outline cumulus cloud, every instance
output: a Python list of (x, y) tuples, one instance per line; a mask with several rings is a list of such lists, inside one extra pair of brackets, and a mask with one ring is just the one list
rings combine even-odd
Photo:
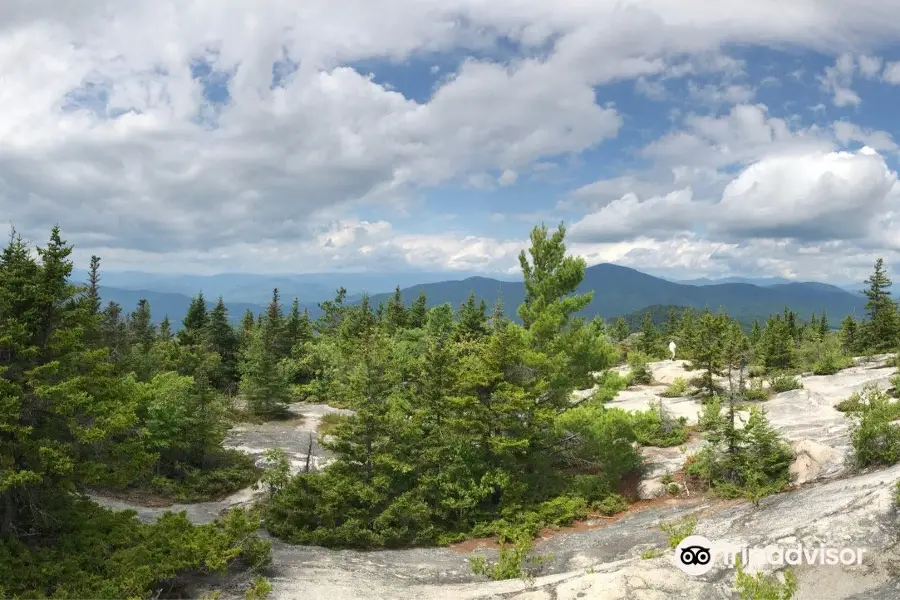
[(898, 200), (897, 175), (887, 167), (883, 158), (872, 149), (865, 147), (857, 152), (839, 152), (769, 157), (748, 167), (726, 187), (718, 207), (718, 226), (730, 232), (758, 237), (807, 239), (812, 241), (865, 238), (868, 234), (874, 217)]

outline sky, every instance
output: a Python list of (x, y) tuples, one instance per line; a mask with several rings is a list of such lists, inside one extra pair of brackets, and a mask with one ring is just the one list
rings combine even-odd
[(893, 0), (618, 1), (591, 0), (73, 0), (7, 0), (0, 3), (0, 216), (28, 239), (40, 245), (59, 223), (80, 267), (98, 253), (106, 269), (193, 273), (306, 273), (344, 270), (514, 273), (533, 225), (566, 223), (568, 250), (591, 263), (612, 262), (666, 277), (774, 276), (841, 283), (865, 279), (877, 257), (900, 266), (900, 185), (897, 180), (900, 90), (900, 4)]

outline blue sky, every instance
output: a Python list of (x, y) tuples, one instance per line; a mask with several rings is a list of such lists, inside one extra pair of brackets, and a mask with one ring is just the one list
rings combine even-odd
[(891, 265), (899, 261), (896, 113), (900, 87), (900, 6), (876, 0), (850, 11), (839, 2), (671, 3), (660, 0), (550, 4), (529, 0), (405, 0), (286, 3), (272, 1), (84, 1), (78, 11), (37, 3), (0, 7), (0, 65), (6, 77), (0, 100), (0, 206), (15, 227), (39, 243), (53, 224), (60, 223), (80, 262), (99, 253), (108, 269), (209, 273), (226, 272), (402, 271), (512, 273), (532, 225), (567, 223), (569, 249), (591, 263), (614, 262), (669, 277), (776, 276), (843, 283), (864, 278), (879, 255)]

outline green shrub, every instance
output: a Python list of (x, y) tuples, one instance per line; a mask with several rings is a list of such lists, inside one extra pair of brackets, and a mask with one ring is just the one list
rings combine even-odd
[(650, 548), (641, 553), (641, 559), (652, 559), (661, 556), (665, 553), (665, 549), (655, 548)]
[(785, 374), (773, 376), (770, 382), (770, 388), (773, 393), (780, 393), (803, 388), (802, 384), (797, 377)]
[(696, 516), (691, 516), (678, 521), (670, 522), (664, 522), (659, 525), (662, 531), (667, 534), (669, 548), (673, 549), (677, 547), (680, 542), (694, 533), (697, 524), (697, 520)]
[(633, 429), (637, 440), (641, 445), (655, 447), (669, 447), (681, 445), (686, 442), (689, 436), (685, 418), (673, 419), (664, 409), (660, 410), (659, 404), (651, 401), (649, 410), (633, 412), (632, 417)]
[(242, 510), (232, 510), (222, 519), (207, 525), (192, 526), (184, 513), (166, 513), (153, 525), (140, 523), (133, 511), (113, 512), (86, 500), (78, 500), (58, 523), (52, 535), (30, 539), (27, 543), (8, 537), (0, 541), (0, 578), (6, 597), (45, 598), (154, 598), (163, 592), (172, 593), (199, 574), (223, 573), (231, 569), (262, 569), (271, 561), (270, 543), (258, 537), (259, 518)]
[(851, 396), (835, 405), (836, 410), (845, 413), (853, 413), (861, 411), (864, 407), (861, 398), (860, 392), (854, 392)]
[(701, 450), (687, 459), (683, 468), (686, 475), (698, 479), (709, 487), (718, 495), (728, 498), (744, 497), (757, 505), (763, 496), (781, 491), (791, 480), (790, 465), (794, 457), (792, 449), (771, 426), (759, 406), (753, 406), (746, 424), (743, 429), (732, 428), (726, 418), (721, 428)]
[(628, 509), (628, 503), (625, 498), (618, 494), (609, 494), (601, 500), (593, 503), (592, 508), (601, 515), (608, 516), (612, 516), (623, 512)]
[(768, 575), (761, 572), (752, 575), (745, 572), (739, 557), (736, 562), (736, 577), (734, 586), (739, 595), (740, 600), (790, 600), (797, 591), (797, 582), (790, 568), (784, 572), (784, 579), (783, 583), (776, 575)]
[(501, 580), (518, 578), (529, 579), (533, 576), (533, 570), (548, 559), (550, 555), (538, 556), (530, 555), (533, 545), (532, 539), (526, 536), (521, 536), (511, 544), (503, 544), (500, 550), (499, 560), (495, 563), (490, 563), (482, 557), (473, 557), (470, 561), (472, 572), (477, 575), (485, 575), (494, 580)]
[(662, 396), (671, 398), (682, 397), (687, 393), (687, 380), (681, 377), (676, 377), (670, 385), (663, 391)]
[(763, 380), (760, 378), (750, 378), (749, 385), (744, 391), (744, 399), (751, 401), (765, 401), (769, 399), (772, 394), (772, 389), (763, 387)]
[(857, 410), (847, 411), (856, 418), (851, 428), (851, 442), (853, 446), (854, 462), (858, 468), (879, 465), (891, 465), (900, 461), (900, 424), (895, 423), (900, 417), (900, 403), (894, 401), (884, 392), (874, 387), (867, 387), (860, 396)]
[(630, 368), (631, 384), (650, 384), (652, 381), (652, 373), (648, 365), (648, 358), (646, 354), (638, 351), (631, 351), (628, 356), (628, 363)]
[(254, 457), (233, 449), (227, 449), (207, 458), (211, 466), (204, 468), (181, 465), (175, 471), (181, 471), (178, 475), (154, 477), (150, 482), (149, 487), (151, 491), (177, 502), (189, 503), (221, 499), (240, 490), (251, 486), (257, 481), (262, 473), (262, 469), (256, 468)]
[(720, 396), (714, 395), (706, 399), (702, 406), (700, 413), (698, 415), (698, 429), (703, 432), (718, 431), (724, 423), (721, 413), (722, 407)]
[(259, 576), (255, 576), (250, 586), (245, 593), (245, 600), (266, 600), (269, 596), (272, 590), (272, 585), (265, 577)]
[(748, 368), (748, 377), (752, 378), (756, 378), (763, 377), (766, 373), (765, 366), (761, 365), (750, 365)]

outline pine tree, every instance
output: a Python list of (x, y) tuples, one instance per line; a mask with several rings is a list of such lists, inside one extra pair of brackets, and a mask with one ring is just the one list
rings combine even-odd
[(427, 302), (427, 298), (424, 292), (421, 292), (411, 306), (408, 313), (409, 328), (422, 328), (426, 326), (428, 315)]
[(490, 318), (490, 326), (493, 332), (504, 326), (509, 320), (505, 313), (504, 304), (503, 302), (502, 291), (498, 291), (498, 295)]
[(578, 285), (583, 279), (586, 264), (583, 258), (565, 255), (564, 241), (566, 230), (561, 222), (556, 232), (549, 236), (547, 226), (534, 227), (531, 233), (530, 262), (524, 250), (518, 256), (523, 275), (525, 294), (525, 300), (518, 310), (518, 314), (526, 330), (535, 329), (533, 338), (540, 348), (558, 330), (560, 319), (566, 320), (589, 305), (593, 298), (593, 292), (574, 294)]
[(319, 304), (322, 314), (315, 324), (315, 328), (317, 332), (323, 335), (331, 335), (336, 334), (340, 327), (345, 312), (347, 308), (345, 304), (347, 292), (345, 288), (341, 287), (337, 291), (334, 299)]
[(796, 348), (790, 332), (790, 327), (788, 321), (779, 315), (769, 318), (763, 331), (759, 345), (759, 350), (763, 363), (767, 370), (781, 371), (789, 369), (796, 363)]
[(819, 328), (818, 332), (820, 337), (824, 338), (830, 331), (830, 327), (826, 311), (823, 309), (821, 317), (818, 324)]

